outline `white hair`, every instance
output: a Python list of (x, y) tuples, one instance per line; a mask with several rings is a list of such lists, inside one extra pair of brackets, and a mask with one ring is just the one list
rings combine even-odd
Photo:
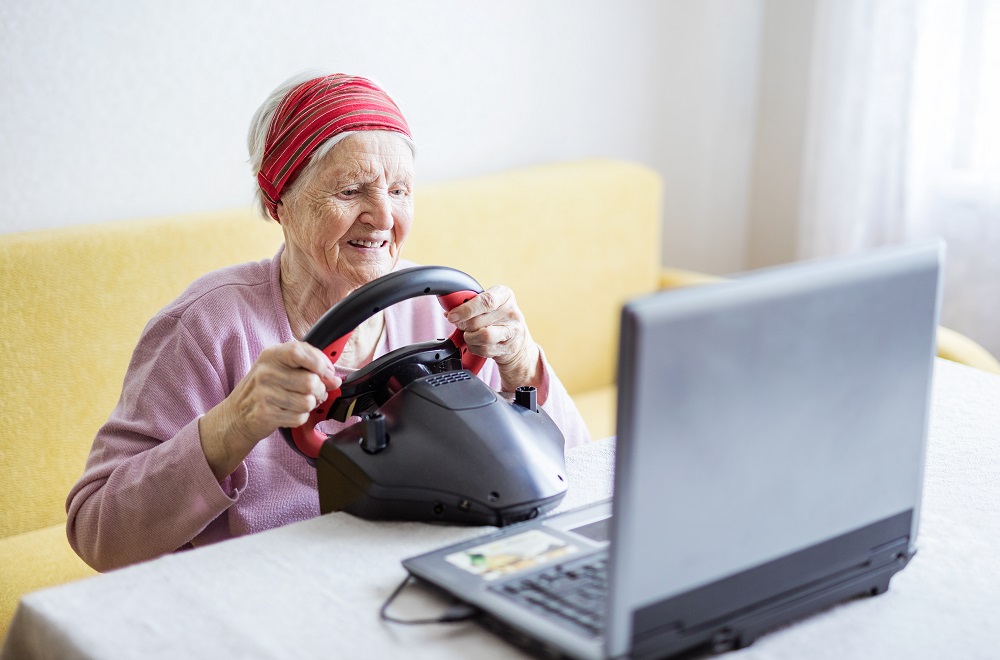
[[(247, 138), (250, 165), (255, 179), (262, 166), (267, 136), (271, 123), (279, 105), (286, 95), (294, 88), (310, 80), (335, 74), (331, 69), (317, 69), (313, 68), (296, 73), (273, 90), (257, 110), (252, 118)], [(326, 140), (316, 148), (296, 179), (302, 181), (306, 180), (314, 165), (325, 157), (337, 143), (356, 133), (356, 131), (348, 131), (334, 136)], [(264, 219), (272, 219), (259, 185), (255, 185), (253, 205)], [(393, 133), (404, 140), (414, 155), (416, 151), (414, 143), (403, 134)], [(372, 78), (367, 78), (382, 88), (380, 84)]]

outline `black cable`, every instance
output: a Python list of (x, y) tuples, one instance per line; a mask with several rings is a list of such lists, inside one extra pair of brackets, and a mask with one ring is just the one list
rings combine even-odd
[(388, 614), (388, 608), (413, 577), (408, 574), (403, 581), (398, 585), (379, 610), (381, 619), (388, 622), (407, 625), (421, 625), (445, 623), (455, 623), (470, 620), (479, 614), (479, 609), (456, 599), (439, 618), (427, 619), (399, 619)]

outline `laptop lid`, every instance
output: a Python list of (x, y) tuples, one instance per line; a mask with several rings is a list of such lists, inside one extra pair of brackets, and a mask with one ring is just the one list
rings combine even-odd
[(653, 652), (683, 625), (693, 629), (758, 606), (761, 600), (809, 587), (801, 582), (848, 569), (854, 552), (869, 552), (886, 537), (913, 544), (918, 518), (939, 300), (942, 244), (880, 250), (857, 256), (784, 266), (711, 286), (663, 292), (627, 303), (622, 312), (619, 362), (616, 473), (605, 650), (607, 656)]

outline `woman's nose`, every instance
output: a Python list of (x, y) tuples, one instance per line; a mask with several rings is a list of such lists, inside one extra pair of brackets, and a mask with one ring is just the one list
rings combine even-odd
[(377, 229), (391, 229), (394, 223), (392, 211), (392, 201), (388, 193), (380, 192), (370, 197), (362, 219), (368, 224)]

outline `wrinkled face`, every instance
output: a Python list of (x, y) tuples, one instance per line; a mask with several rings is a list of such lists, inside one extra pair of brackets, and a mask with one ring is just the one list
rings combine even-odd
[(398, 260), (401, 248), (412, 226), (414, 169), (412, 152), (402, 138), (390, 132), (366, 131), (348, 137), (336, 144), (323, 159), (308, 169), (278, 203), (278, 216), (286, 239), (286, 251), (295, 268), (303, 269), (318, 283), (335, 291), (351, 290), (390, 272)]

